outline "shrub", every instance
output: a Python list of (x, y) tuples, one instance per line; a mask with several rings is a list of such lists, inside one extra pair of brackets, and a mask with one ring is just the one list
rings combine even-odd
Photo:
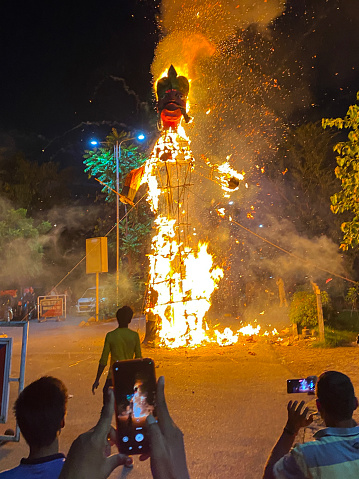
[[(296, 324), (300, 327), (315, 327), (318, 323), (317, 315), (316, 294), (306, 291), (299, 291), (294, 293), (290, 306), (290, 311), (289, 316), (291, 322)], [(330, 302), (328, 293), (325, 291), (321, 291), (322, 305), (324, 306), (329, 305)]]
[(358, 293), (358, 287), (350, 287), (345, 298), (345, 300), (350, 306), (353, 310), (356, 309), (357, 305), (359, 291)]

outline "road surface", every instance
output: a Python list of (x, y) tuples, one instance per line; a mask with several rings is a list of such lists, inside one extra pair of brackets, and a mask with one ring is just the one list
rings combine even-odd
[[(157, 376), (164, 375), (166, 383), (165, 390), (170, 411), (175, 421), (184, 433), (189, 470), (192, 479), (198, 478), (259, 478), (269, 452), (285, 423), (286, 406), (288, 399), (286, 392), (286, 379), (293, 376), (277, 357), (271, 346), (264, 338), (252, 343), (243, 339), (238, 345), (227, 347), (212, 346), (189, 350), (156, 349), (143, 347), (143, 355), (155, 359)], [(102, 404), (102, 387), (106, 376), (102, 377), (100, 387), (94, 397), (91, 392), (91, 386), (94, 381), (105, 334), (116, 327), (116, 322), (94, 323), (84, 327), (78, 325), (83, 318), (72, 317), (65, 321), (59, 322), (52, 320), (42, 323), (34, 321), (30, 323), (25, 385), (43, 375), (53, 375), (65, 381), (70, 396), (65, 426), (60, 437), (60, 450), (65, 453), (79, 433), (89, 429), (97, 422)], [(27, 456), (27, 446), (22, 438), (19, 443), (8, 443), (0, 448), (1, 470), (16, 466), (20, 459)], [(14, 349), (12, 365), (12, 376), (18, 376), (21, 331), (14, 328), (0, 330), (14, 337)], [(135, 479), (150, 478), (149, 462), (141, 463), (135, 458), (135, 466), (129, 477)], [(10, 410), (8, 423), (0, 426), (1, 435), (7, 427), (14, 427), (14, 420)], [(12, 382), (10, 401), (12, 405), (17, 393), (17, 385)], [(112, 474), (111, 478), (120, 477), (121, 470)]]

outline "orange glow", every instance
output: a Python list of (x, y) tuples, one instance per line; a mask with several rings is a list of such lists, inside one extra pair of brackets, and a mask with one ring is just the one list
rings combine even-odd
[(220, 208), (216, 209), (218, 215), (224, 218), (225, 216), (225, 208)]
[(151, 67), (152, 73), (155, 80), (154, 88), (156, 92), (156, 84), (159, 79), (167, 75), (169, 65), (173, 64), (179, 76), (184, 76), (189, 79), (190, 83), (196, 79), (197, 74), (195, 66), (199, 58), (206, 58), (212, 56), (216, 50), (216, 46), (205, 37), (199, 33), (188, 35), (184, 35), (182, 31), (178, 31), (166, 36), (161, 40), (160, 45), (155, 55), (154, 61)]
[(238, 332), (244, 335), (255, 335), (259, 334), (259, 332), (261, 328), (262, 327), (258, 325), (258, 326), (254, 328), (253, 326), (249, 325), (245, 326), (238, 330)]
[(185, 188), (171, 188), (169, 184), (182, 185), (187, 183), (194, 166), (194, 162), (187, 138), (170, 129), (162, 132), (145, 167), (145, 172), (142, 182), (148, 184), (149, 190), (148, 200), (152, 210), (156, 214), (155, 225), (155, 234), (152, 240), (151, 252), (149, 256), (150, 268), (149, 288), (157, 292), (157, 302), (150, 310), (160, 318), (159, 336), (161, 344), (168, 347), (195, 346), (208, 340), (203, 324), (203, 319), (211, 304), (210, 298), (223, 275), (222, 269), (213, 265), (212, 255), (208, 251), (208, 244), (195, 241), (193, 233), (182, 234), (182, 228), (186, 228), (185, 219), (181, 220), (181, 229), (178, 224), (178, 212), (183, 218), (188, 210), (186, 203), (188, 196), (183, 194)]
[[(187, 217), (188, 211), (188, 194), (187, 189), (191, 183), (191, 176), (195, 162), (190, 147), (190, 142), (180, 124), (177, 130), (171, 129), (163, 130), (149, 158), (145, 163), (142, 183), (148, 183), (148, 202), (156, 217), (154, 224), (155, 233), (152, 239), (151, 252), (148, 256), (150, 265), (148, 288), (155, 292), (156, 302), (146, 309), (159, 317), (159, 333), (160, 344), (167, 347), (196, 346), (214, 340), (223, 345), (234, 344), (239, 337), (228, 328), (223, 333), (215, 332), (215, 336), (209, 336), (205, 326), (205, 316), (211, 305), (211, 296), (223, 276), (223, 269), (213, 264), (213, 258), (206, 243), (196, 240), (196, 234)], [(219, 184), (225, 193), (239, 188), (237, 184), (229, 188), (229, 179), (236, 178), (243, 181), (244, 175), (231, 168), (227, 162), (222, 165), (211, 165), (207, 159), (206, 164), (211, 167), (215, 182)], [(217, 212), (224, 215), (224, 207)]]

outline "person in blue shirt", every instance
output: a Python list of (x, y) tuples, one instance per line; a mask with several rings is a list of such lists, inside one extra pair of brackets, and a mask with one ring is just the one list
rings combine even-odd
[(18, 466), (0, 473), (0, 479), (58, 479), (66, 457), (59, 452), (59, 445), (58, 438), (61, 430), (65, 424), (68, 394), (65, 386), (61, 380), (48, 376), (44, 376), (28, 385), (19, 395), (14, 406), (14, 413), (22, 435), (30, 448), (28, 458), (23, 458)]
[(358, 401), (355, 395), (354, 388), (349, 377), (339, 371), (327, 371), (320, 375), (316, 388), (317, 401), (317, 408), (326, 427), (314, 433), (314, 441), (293, 445), (296, 436), (301, 428), (309, 425), (313, 420), (313, 415), (308, 415), (308, 409), (304, 402), (290, 401), (287, 407), (288, 419), (283, 431), (268, 459), (264, 472), (263, 479), (355, 479), (359, 477), (359, 428), (353, 418), (353, 412), (358, 408)]

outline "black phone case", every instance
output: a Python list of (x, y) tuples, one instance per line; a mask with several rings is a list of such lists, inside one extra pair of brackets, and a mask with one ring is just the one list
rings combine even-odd
[(154, 361), (148, 357), (142, 359), (128, 360), (115, 362), (112, 367), (114, 392), (115, 396), (115, 408), (117, 431), (117, 445), (120, 453), (129, 455), (140, 454), (149, 454), (150, 448), (147, 431), (146, 418), (149, 413), (155, 414), (155, 398), (156, 382)]

